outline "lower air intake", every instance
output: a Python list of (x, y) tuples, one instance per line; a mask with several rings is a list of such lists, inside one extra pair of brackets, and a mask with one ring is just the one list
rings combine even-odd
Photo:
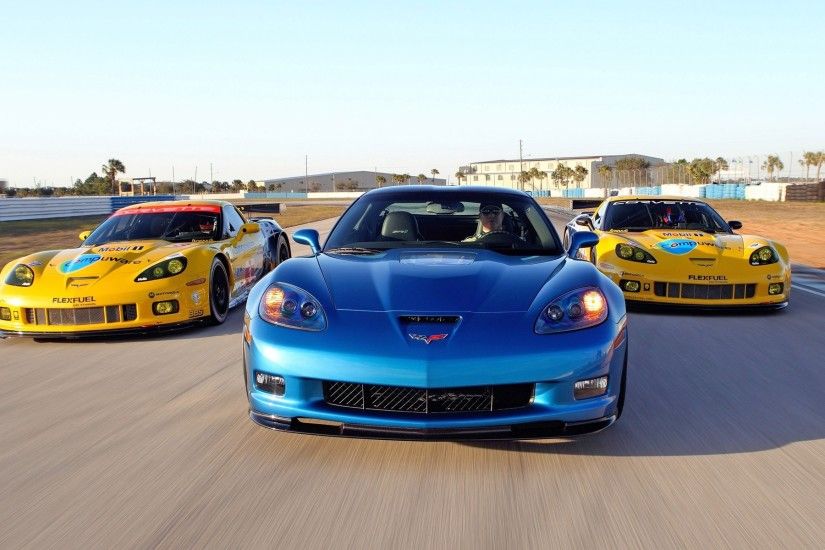
[(335, 382), (323, 382), (324, 398), (328, 405), (366, 410), (427, 414), (490, 411), (505, 410), (526, 407), (531, 403), (534, 393), (534, 384), (497, 385), (453, 388), (425, 389), (418, 388)]

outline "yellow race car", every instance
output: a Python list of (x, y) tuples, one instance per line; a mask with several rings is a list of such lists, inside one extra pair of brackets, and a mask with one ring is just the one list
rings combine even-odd
[(656, 196), (615, 196), (601, 202), (596, 211), (576, 216), (565, 228), (564, 239), (565, 247), (575, 231), (594, 231), (599, 237), (598, 245), (579, 253), (620, 286), (627, 301), (715, 307), (724, 306), (759, 306), (786, 307), (790, 296), (791, 268), (788, 253), (783, 245), (767, 238), (733, 233), (743, 226), (739, 221), (726, 221), (709, 205), (700, 199)]
[(224, 322), (230, 308), (243, 301), (257, 280), (291, 255), (286, 233), (271, 219), (248, 220), (232, 203), (216, 201), (171, 201), (138, 204), (118, 210), (93, 231), (79, 234), (83, 243), (79, 248), (40, 252), (9, 262), (0, 272), (0, 334), (48, 337), (66, 337), (118, 332), (141, 332), (155, 328), (171, 328), (199, 321)]

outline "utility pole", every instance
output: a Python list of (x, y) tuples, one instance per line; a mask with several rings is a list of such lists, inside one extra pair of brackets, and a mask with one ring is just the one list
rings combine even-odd
[(305, 155), (305, 193), (309, 194), (308, 193), (308, 155)]
[(213, 177), (213, 166), (211, 162), (210, 164), (210, 183), (211, 185), (214, 180)]
[(520, 190), (523, 190), (523, 184), (522, 180), (521, 175), (523, 171), (523, 166), (522, 147), (523, 143), (521, 139), (519, 141), (519, 174), (517, 180)]
[(197, 172), (198, 168), (196, 164), (194, 177), (193, 184), (193, 194), (197, 193), (196, 192), (197, 180)]

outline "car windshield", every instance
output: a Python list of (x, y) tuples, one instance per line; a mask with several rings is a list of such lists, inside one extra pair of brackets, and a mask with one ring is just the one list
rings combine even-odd
[(639, 200), (637, 201), (618, 201), (610, 204), (605, 215), (604, 230), (617, 230), (640, 231), (651, 229), (689, 229), (710, 232), (722, 232), (727, 233), (731, 231), (726, 222), (709, 205), (699, 202), (679, 201)]
[(348, 209), (333, 229), (324, 247), (326, 253), (367, 255), (394, 248), (482, 248), (513, 255), (556, 255), (562, 252), (557, 234), (539, 205), (531, 198), (524, 195), (457, 190), (384, 192), (364, 195)]
[(120, 211), (116, 213), (95, 229), (84, 243), (85, 246), (93, 246), (120, 241), (151, 240), (164, 240), (172, 242), (187, 242), (205, 240), (215, 240), (218, 232), (220, 213), (220, 207), (204, 206), (189, 206), (187, 207), (162, 207)]

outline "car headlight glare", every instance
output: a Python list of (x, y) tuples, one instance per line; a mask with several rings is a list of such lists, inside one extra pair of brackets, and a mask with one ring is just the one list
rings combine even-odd
[(312, 331), (320, 331), (325, 329), (327, 323), (325, 313), (319, 301), (310, 293), (298, 287), (285, 283), (274, 283), (263, 294), (259, 308), (259, 312), (262, 319), (273, 324), (289, 328)]
[(776, 263), (778, 260), (778, 256), (772, 247), (768, 246), (764, 246), (754, 251), (750, 257), (750, 264), (755, 266), (760, 265), (766, 265)]
[(543, 309), (535, 324), (535, 333), (540, 334), (545, 334), (571, 331), (595, 326), (605, 321), (608, 314), (607, 302), (602, 292), (598, 288), (590, 287), (575, 290), (560, 296)]
[(184, 271), (187, 265), (187, 259), (181, 256), (163, 261), (143, 271), (135, 280), (135, 282), (141, 282), (166, 278), (174, 276)]
[(618, 257), (622, 259), (643, 263), (648, 263), (653, 264), (657, 263), (654, 257), (649, 253), (641, 248), (624, 243), (621, 243), (616, 245), (615, 251)]
[(34, 272), (30, 267), (24, 264), (17, 264), (10, 272), (6, 279), (5, 283), (15, 286), (28, 287), (32, 285), (34, 278)]

